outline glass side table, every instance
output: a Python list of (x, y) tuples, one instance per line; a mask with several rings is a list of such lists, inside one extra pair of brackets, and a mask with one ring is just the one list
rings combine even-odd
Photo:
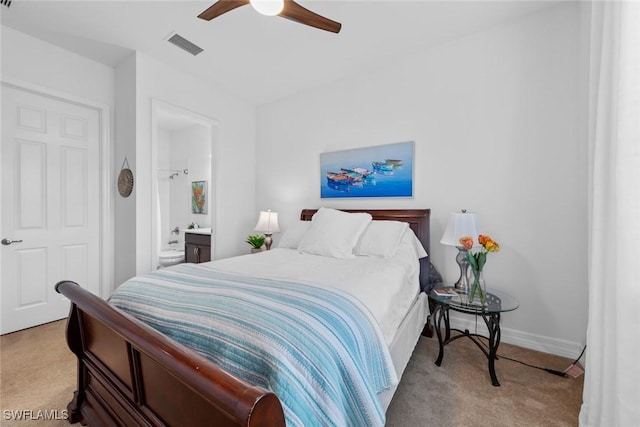
[[(501, 337), (500, 324), (501, 313), (516, 310), (519, 306), (518, 301), (513, 297), (503, 292), (492, 290), (487, 292), (486, 304), (482, 305), (478, 302), (472, 304), (468, 303), (468, 296), (463, 294), (451, 297), (438, 295), (432, 290), (428, 295), (435, 307), (432, 315), (439, 344), (439, 353), (435, 364), (440, 367), (444, 354), (444, 346), (462, 337), (466, 337), (472, 340), (483, 352), (488, 360), (488, 368), (493, 386), (500, 386), (495, 371), (495, 362)], [(489, 331), (489, 337), (450, 327), (449, 310), (482, 317)], [(488, 349), (479, 339), (483, 338), (488, 340)], [(453, 289), (453, 287), (439, 286), (435, 289)], [(445, 325), (444, 338), (442, 334), (442, 321)], [(460, 332), (452, 336), (450, 331)]]

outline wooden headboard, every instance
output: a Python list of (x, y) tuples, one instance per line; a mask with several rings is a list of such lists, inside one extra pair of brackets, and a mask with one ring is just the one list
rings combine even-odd
[[(368, 213), (372, 215), (373, 220), (387, 220), (407, 222), (422, 244), (427, 253), (430, 254), (430, 209), (360, 209), (356, 210), (350, 209), (339, 209), (345, 212), (352, 213)], [(429, 289), (429, 270), (430, 266), (429, 257), (420, 259), (420, 285), (422, 290)], [(310, 221), (312, 217), (317, 211), (317, 209), (302, 209), (300, 219), (306, 221)]]

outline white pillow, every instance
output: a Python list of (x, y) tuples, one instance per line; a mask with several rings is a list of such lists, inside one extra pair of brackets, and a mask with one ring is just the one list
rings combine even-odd
[(289, 227), (285, 231), (279, 241), (278, 247), (282, 248), (286, 248), (297, 249), (303, 236), (310, 227), (311, 225), (311, 221), (307, 221), (297, 220), (289, 225)]
[(418, 259), (423, 258), (428, 256), (427, 252), (418, 238), (413, 231), (413, 230), (409, 229), (410, 233), (411, 232), (414, 249)]
[(396, 252), (395, 257), (400, 257), (408, 259), (418, 259), (426, 257), (428, 255), (422, 244), (415, 234), (411, 228), (407, 228), (399, 244), (398, 248)]
[(396, 252), (401, 240), (409, 226), (407, 222), (393, 221), (384, 221), (374, 220), (368, 225), (354, 249), (354, 254), (361, 256), (370, 256), (386, 258), (392, 257)]
[(370, 223), (372, 218), (370, 214), (366, 213), (349, 213), (327, 208), (321, 208), (312, 216), (311, 226), (301, 239), (298, 250), (306, 253), (337, 258), (349, 258), (353, 257), (353, 250), (365, 228)]

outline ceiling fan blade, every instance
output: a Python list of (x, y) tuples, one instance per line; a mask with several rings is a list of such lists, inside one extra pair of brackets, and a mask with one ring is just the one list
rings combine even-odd
[(292, 0), (285, 0), (283, 11), (278, 15), (290, 20), (334, 33), (339, 33), (341, 29), (341, 24), (337, 22), (317, 14), (303, 7)]
[(217, 2), (201, 13), (198, 17), (205, 20), (209, 21), (221, 15), (234, 9), (245, 5), (251, 2), (248, 0), (218, 0)]

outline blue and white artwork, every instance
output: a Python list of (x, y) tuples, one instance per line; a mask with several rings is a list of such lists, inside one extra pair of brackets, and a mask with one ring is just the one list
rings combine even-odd
[(320, 154), (321, 184), (321, 198), (385, 197), (413, 197), (413, 167), (414, 141), (325, 153)]

